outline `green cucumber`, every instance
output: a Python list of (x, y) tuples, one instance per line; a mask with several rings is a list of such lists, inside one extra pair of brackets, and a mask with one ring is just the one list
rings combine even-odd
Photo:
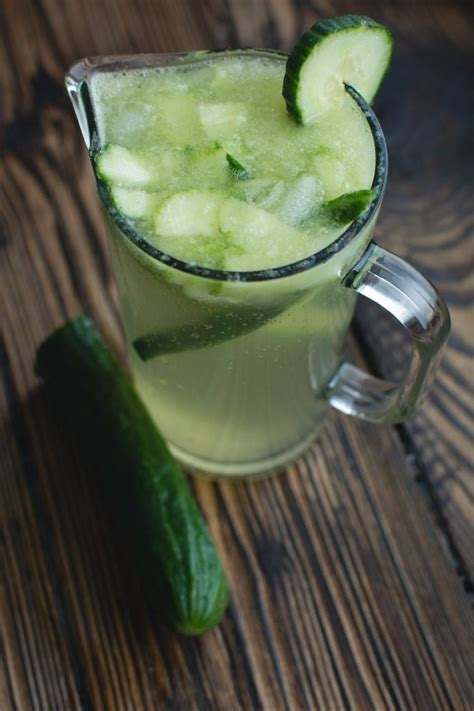
[[(207, 191), (194, 189), (173, 194), (165, 201), (155, 216), (154, 223), (154, 229), (161, 238), (160, 244), (165, 251), (170, 245), (172, 250), (174, 241), (178, 241), (178, 245), (181, 249), (184, 243), (187, 247), (192, 247), (197, 238), (211, 238), (218, 233), (218, 211), (225, 198), (222, 194), (215, 191)], [(164, 240), (169, 240), (169, 244)]]
[[(243, 255), (249, 255), (249, 270), (256, 261), (267, 263), (269, 267), (278, 266), (284, 263), (288, 242), (299, 243), (301, 255), (311, 250), (309, 237), (273, 214), (256, 206), (211, 190), (191, 190), (174, 194), (164, 201), (154, 216), (154, 229), (160, 249), (175, 257), (220, 269), (235, 270), (241, 268)], [(298, 191), (299, 201), (287, 210), (287, 218), (292, 221), (306, 213), (313, 204), (311, 197), (316, 195), (317, 181), (310, 176), (303, 176), (303, 182), (296, 184), (294, 197)]]
[(105, 183), (123, 187), (137, 188), (149, 186), (157, 179), (158, 174), (157, 167), (148, 159), (119, 145), (109, 144), (101, 151), (96, 160), (96, 172), (103, 179)]
[[(140, 337), (133, 341), (133, 347), (141, 359), (146, 361), (159, 355), (175, 353), (218, 345), (222, 343), (251, 333), (262, 327), (281, 313), (286, 308), (280, 305), (273, 308), (269, 307), (265, 310), (254, 307), (240, 308), (234, 311), (227, 308), (208, 317), (205, 321), (187, 324), (178, 328), (170, 330), (153, 332)], [(219, 287), (223, 282), (216, 282)]]
[(290, 115), (299, 124), (308, 125), (325, 112), (338, 105), (344, 95), (346, 83), (353, 86), (368, 102), (372, 102), (390, 65), (394, 40), (389, 30), (366, 16), (347, 15), (337, 18), (318, 22), (300, 37), (289, 56), (287, 62), (282, 92)]
[(143, 190), (111, 186), (110, 189), (111, 198), (117, 210), (127, 217), (134, 218), (143, 219), (152, 217), (163, 198), (159, 193), (150, 193)]
[[(311, 238), (291, 225), (285, 223), (274, 214), (252, 204), (230, 197), (224, 201), (219, 211), (219, 230), (228, 237), (231, 243), (242, 250), (241, 254), (226, 252), (225, 267), (229, 271), (242, 269), (245, 264), (245, 270), (251, 270), (257, 264), (264, 265), (268, 268), (278, 267), (287, 263), (288, 244), (295, 245), (295, 251), (304, 256), (311, 253)], [(246, 260), (242, 259), (242, 254), (247, 256)]]
[(348, 224), (358, 218), (368, 207), (376, 195), (375, 191), (370, 189), (364, 189), (344, 194), (326, 203), (322, 206), (322, 210), (325, 217), (334, 224), (341, 226)]
[(159, 614), (160, 621), (167, 621), (175, 630), (188, 635), (202, 634), (213, 628), (221, 618), (228, 602), (228, 590), (221, 563), (201, 514), (185, 478), (118, 360), (107, 347), (93, 323), (86, 317), (80, 316), (53, 332), (38, 349), (35, 370), (45, 381), (61, 409), (61, 417), (69, 418), (84, 447), (93, 455), (105, 490), (125, 531), (141, 572), (146, 593), (151, 605)]
[(245, 180), (250, 178), (250, 171), (246, 168), (235, 158), (230, 154), (226, 152), (226, 159), (231, 172), (238, 180)]

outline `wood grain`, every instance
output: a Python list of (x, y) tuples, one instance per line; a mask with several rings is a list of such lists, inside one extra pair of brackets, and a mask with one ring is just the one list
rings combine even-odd
[[(469, 435), (469, 300), (472, 290), (468, 273), (470, 222), (468, 146), (463, 136), (473, 111), (466, 92), (470, 52), (469, 16), (461, 3), (392, 3), (383, 14), (376, 3), (210, 0), (194, 2), (6, 0), (0, 19), (2, 42), (0, 68), (3, 132), (0, 292), (2, 311), (1, 365), (3, 670), (0, 709), (259, 709), (296, 711), (306, 709), (472, 709), (472, 619), (456, 564), (467, 574), (473, 548), (467, 488), (471, 453)], [(399, 32), (400, 54), (378, 108), (392, 151), (392, 178), (380, 223), (381, 242), (411, 260), (435, 279), (453, 308), (454, 332), (441, 375), (425, 408), (412, 424), (399, 428), (379, 428), (334, 415), (319, 444), (280, 477), (257, 484), (193, 484), (223, 559), (232, 589), (232, 604), (220, 628), (199, 640), (178, 638), (149, 616), (130, 562), (120, 550), (79, 444), (68, 437), (31, 372), (35, 349), (44, 336), (64, 319), (85, 309), (93, 316), (111, 343), (122, 353), (115, 298), (91, 171), (61, 80), (66, 66), (79, 57), (94, 54), (247, 45), (289, 47), (295, 35), (317, 18), (350, 10), (384, 19)], [(401, 368), (404, 343), (395, 327), (367, 311), (360, 314), (356, 331), (366, 364), (389, 374)], [(436, 101), (437, 79), (423, 66), (436, 64), (444, 89), (442, 111)], [(406, 90), (410, 101), (396, 100)]]
[[(452, 332), (441, 369), (425, 405), (416, 417), (401, 428), (401, 435), (409, 452), (415, 456), (419, 480), (425, 485), (437, 511), (437, 517), (465, 579), (468, 590), (474, 591), (468, 580), (474, 575), (473, 473), (474, 351), (474, 214), (472, 197), (474, 193), (474, 146), (469, 116), (474, 113), (474, 93), (472, 89), (473, 49), (469, 54), (453, 44), (448, 35), (444, 41), (437, 40), (404, 52), (388, 77), (378, 107), (392, 158), (388, 188), (378, 227), (378, 241), (408, 260), (436, 284), (449, 306), (452, 319)], [(366, 306), (360, 310), (357, 333), (377, 372), (387, 377), (400, 376), (408, 359), (409, 345), (390, 320), (379, 309)], [(417, 81), (407, 80), (411, 67), (417, 65)]]

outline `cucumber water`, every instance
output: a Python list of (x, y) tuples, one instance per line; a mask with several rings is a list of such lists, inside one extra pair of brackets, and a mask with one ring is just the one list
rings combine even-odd
[(230, 54), (192, 65), (97, 75), (92, 86), (102, 149), (96, 158), (96, 171), (108, 189), (113, 204), (147, 241), (169, 255), (210, 268), (230, 270), (255, 270), (282, 266), (306, 257), (333, 241), (348, 223), (326, 221), (324, 204), (344, 194), (371, 188), (375, 160), (372, 136), (362, 112), (347, 93), (335, 108), (309, 127), (298, 126), (286, 112), (282, 89), (285, 67), (281, 61)]
[[(133, 377), (141, 396), (178, 459), (204, 471), (224, 475), (261, 473), (288, 462), (307, 447), (322, 425), (328, 407), (323, 393), (340, 360), (354, 305), (354, 294), (340, 286), (341, 276), (363, 251), (371, 236), (366, 229), (341, 252), (308, 270), (273, 280), (274, 270), (304, 259), (332, 244), (371, 203), (375, 163), (374, 139), (367, 120), (354, 98), (347, 92), (307, 126), (300, 126), (288, 112), (282, 92), (287, 57), (276, 53), (249, 50), (198, 54), (167, 66), (134, 68), (94, 73), (89, 85), (98, 133), (92, 155), (109, 219), (111, 249)], [(227, 280), (196, 271), (196, 267), (242, 273)], [(246, 271), (265, 270), (258, 281), (246, 279)]]

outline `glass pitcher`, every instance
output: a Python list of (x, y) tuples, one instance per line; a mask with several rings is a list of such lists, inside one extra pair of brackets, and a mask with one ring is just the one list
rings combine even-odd
[[(330, 406), (375, 423), (395, 423), (410, 417), (423, 399), (435, 373), (451, 325), (447, 308), (433, 286), (410, 265), (374, 243), (372, 237), (387, 178), (387, 153), (383, 133), (372, 110), (354, 88), (345, 87), (364, 113), (373, 137), (377, 162), (373, 186), (376, 195), (368, 210), (328, 246), (307, 258), (272, 269), (240, 272), (206, 268), (162, 252), (136, 232), (132, 224), (113, 207), (107, 188), (96, 173), (97, 186), (106, 222), (114, 275), (117, 283), (130, 367), (137, 389), (176, 457), (195, 471), (214, 477), (255, 476), (275, 472), (304, 452), (322, 429)], [(343, 360), (344, 348), (358, 293), (375, 302), (391, 313), (411, 335), (413, 347), (404, 378), (397, 384), (374, 377)], [(65, 80), (92, 162), (99, 146), (91, 83), (96, 74), (212, 61), (220, 52), (87, 58), (72, 66)], [(286, 62), (286, 54), (264, 50), (241, 50), (232, 55), (263, 57), (274, 62)]]

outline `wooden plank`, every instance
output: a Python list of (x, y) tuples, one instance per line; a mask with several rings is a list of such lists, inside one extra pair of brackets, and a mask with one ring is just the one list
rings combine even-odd
[[(58, 566), (50, 547), (38, 483), (35, 463), (29, 452), (28, 437), (22, 412), (17, 399), (7, 359), (2, 345), (1, 359), (2, 385), (0, 392), (1, 412), (10, 416), (3, 420), (0, 440), (2, 444), (2, 494), (0, 498), (2, 529), (2, 592), (3, 648), (4, 662), (0, 706), (5, 709), (20, 709), (48, 707), (64, 708), (78, 706), (81, 686), (81, 664), (70, 635), (69, 621), (64, 615), (64, 601), (58, 586)], [(68, 659), (68, 664), (63, 666), (63, 659)]]
[(292, 40), (284, 18), (291, 16), (296, 28), (301, 17), (289, 3), (247, 4), (207, 3), (204, 13), (193, 3), (95, 3), (16, 0), (5, 4), (3, 27), (5, 56), (0, 65), (0, 80), (7, 118), (1, 274), (4, 399), (6, 449), (2, 461), (6, 620), (4, 642), (6, 675), (2, 683), (2, 708), (66, 709), (304, 709), (469, 709), (472, 700), (469, 661), (470, 622), (467, 600), (434, 531), (424, 494), (413, 482), (397, 432), (334, 416), (319, 445), (281, 477), (258, 484), (194, 484), (228, 572), (234, 599), (220, 629), (198, 640), (181, 639), (164, 630), (143, 606), (140, 587), (125, 556), (114, 547), (114, 537), (79, 446), (67, 438), (31, 372), (35, 348), (52, 327), (83, 308), (91, 312), (108, 338), (120, 349), (114, 294), (104, 247), (104, 236), (87, 158), (61, 85), (63, 68), (77, 57), (95, 53), (206, 47), (218, 43), (283, 44)]
[[(195, 488), (228, 572), (234, 599), (231, 609), (220, 629), (200, 640), (182, 640), (157, 627), (144, 608), (137, 580), (117, 550), (92, 482), (87, 478), (77, 444), (65, 441), (60, 422), (51, 419), (44, 393), (36, 393), (23, 408), (28, 448), (37, 467), (37, 482), (48, 530), (43, 546), (48, 548), (59, 568), (58, 585), (70, 631), (70, 646), (61, 658), (74, 667), (73, 651), (83, 663), (82, 685), (74, 691), (95, 708), (155, 708), (158, 703), (176, 708), (427, 708), (469, 708), (469, 650), (467, 601), (432, 533), (431, 521), (416, 486), (406, 477), (404, 456), (393, 433), (343, 418), (334, 418), (320, 444), (284, 476), (258, 484), (195, 484)], [(24, 671), (8, 667), (14, 684), (37, 700), (37, 708), (51, 708), (57, 688), (45, 684), (42, 656), (27, 646), (16, 657), (31, 665)], [(43, 632), (49, 616), (39, 601), (39, 582), (32, 584), (29, 604), (19, 596), (20, 611), (11, 624), (15, 629), (19, 619)], [(20, 378), (12, 366), (12, 378)], [(16, 554), (21, 552), (13, 538)]]

